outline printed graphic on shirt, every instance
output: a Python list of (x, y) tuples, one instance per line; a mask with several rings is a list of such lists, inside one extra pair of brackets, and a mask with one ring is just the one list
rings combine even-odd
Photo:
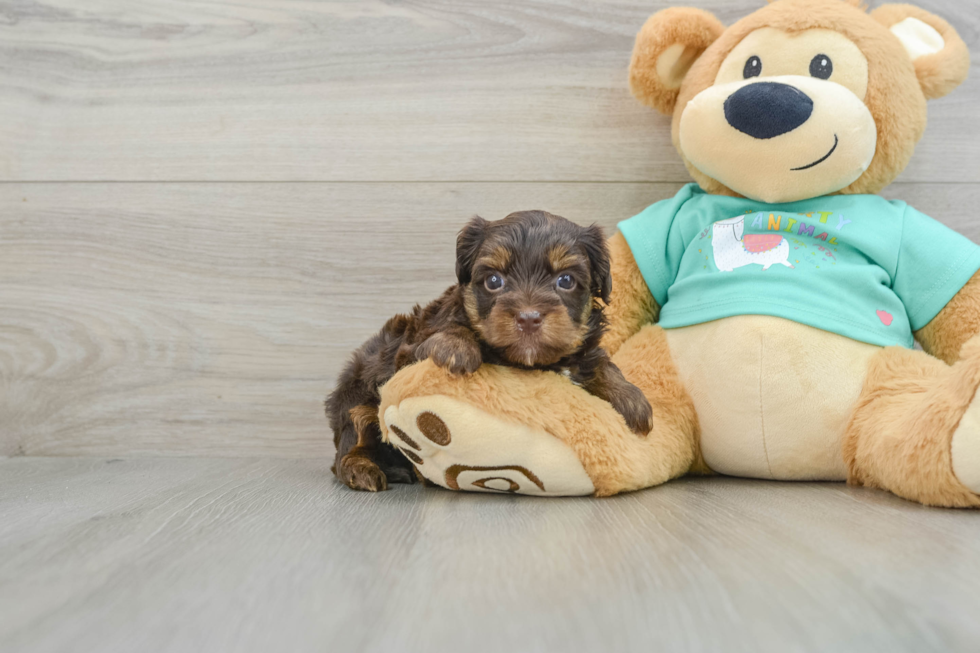
[(768, 270), (773, 264), (780, 264), (790, 268), (795, 268), (789, 261), (789, 244), (786, 238), (778, 234), (744, 234), (744, 224), (745, 216), (739, 216), (715, 222), (712, 228), (712, 248), (716, 267), (724, 273), (748, 265), (763, 265), (762, 270)]
[[(719, 271), (726, 272), (748, 265), (761, 265), (764, 271), (777, 263), (793, 269), (802, 263), (818, 269), (822, 263), (836, 266), (837, 258), (834, 253), (838, 244), (836, 237), (829, 237), (828, 231), (816, 228), (821, 223), (827, 223), (829, 217), (836, 215), (831, 212), (796, 214), (797, 218), (770, 213), (757, 212), (716, 222), (701, 233), (700, 238), (710, 237), (715, 264)], [(852, 222), (838, 213), (837, 231)], [(751, 220), (751, 227), (766, 233), (745, 233), (745, 220)], [(809, 225), (805, 220), (819, 214), (819, 223)], [(788, 237), (777, 232), (791, 233)]]

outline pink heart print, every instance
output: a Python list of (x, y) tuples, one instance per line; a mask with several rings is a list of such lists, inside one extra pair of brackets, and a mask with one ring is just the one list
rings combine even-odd
[(886, 327), (891, 325), (893, 320), (893, 316), (886, 311), (878, 309), (876, 313), (880, 320)]

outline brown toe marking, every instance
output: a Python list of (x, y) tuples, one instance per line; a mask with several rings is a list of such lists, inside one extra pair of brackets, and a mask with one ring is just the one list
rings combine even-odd
[[(458, 476), (463, 472), (470, 471), (514, 471), (519, 473), (539, 487), (540, 491), (545, 491), (545, 486), (536, 475), (525, 467), (517, 465), (485, 466), (452, 465), (446, 471), (445, 475), (446, 485), (453, 490), (459, 490)], [(485, 482), (495, 477), (485, 477), (472, 484), (476, 485), (479, 482)]]
[(451, 435), (449, 430), (445, 423), (439, 417), (433, 413), (425, 411), (419, 414), (416, 421), (418, 427), (422, 434), (436, 444), (443, 446), (449, 445), (451, 439)]
[(409, 450), (402, 447), (397, 447), (400, 452), (407, 457), (417, 465), (421, 465), (424, 464), (424, 460), (414, 452)]
[(392, 431), (398, 436), (400, 440), (410, 447), (418, 451), (420, 448), (416, 442), (406, 434), (403, 430), (398, 427), (394, 425), (390, 425), (389, 428)]
[[(520, 488), (519, 484), (508, 478), (502, 477), (488, 477), (471, 482), (472, 485), (485, 489), (499, 492), (516, 493)], [(501, 490), (497, 488), (487, 486), (486, 483), (495, 480), (501, 480), (507, 482), (509, 486), (508, 490)]]

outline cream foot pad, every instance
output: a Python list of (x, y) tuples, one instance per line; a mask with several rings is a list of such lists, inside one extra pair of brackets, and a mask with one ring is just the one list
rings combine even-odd
[(968, 408), (952, 438), (951, 448), (952, 464), (954, 473), (960, 482), (976, 494), (980, 494), (980, 402), (976, 397)]
[(390, 441), (407, 456), (426, 479), (447, 489), (548, 496), (593, 494), (595, 489), (589, 476), (571, 448), (545, 431), (503, 421), (471, 405), (449, 397), (436, 395), (409, 398), (387, 408), (384, 415)]

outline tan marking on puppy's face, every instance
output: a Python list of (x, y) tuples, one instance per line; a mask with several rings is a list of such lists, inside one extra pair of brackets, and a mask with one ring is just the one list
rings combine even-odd
[(766, 26), (749, 33), (723, 60), (713, 84), (693, 97), (682, 112), (679, 128), (679, 144), (692, 166), (743, 196), (771, 203), (793, 201), (838, 192), (859, 178), (869, 166), (876, 150), (877, 132), (874, 118), (864, 102), (868, 87), (868, 61), (857, 45), (839, 32), (823, 29), (788, 32)]
[(507, 269), (511, 260), (511, 253), (507, 247), (503, 246), (497, 246), (477, 260), (477, 265), (494, 270), (502, 271)]
[(587, 264), (583, 257), (570, 252), (566, 245), (558, 245), (551, 248), (548, 253), (548, 262), (553, 273), (558, 273), (566, 269)]
[(482, 321), (480, 317), (476, 297), (472, 287), (468, 285), (463, 290), (464, 309), (471, 323), (472, 328), (480, 335), (483, 331)]

